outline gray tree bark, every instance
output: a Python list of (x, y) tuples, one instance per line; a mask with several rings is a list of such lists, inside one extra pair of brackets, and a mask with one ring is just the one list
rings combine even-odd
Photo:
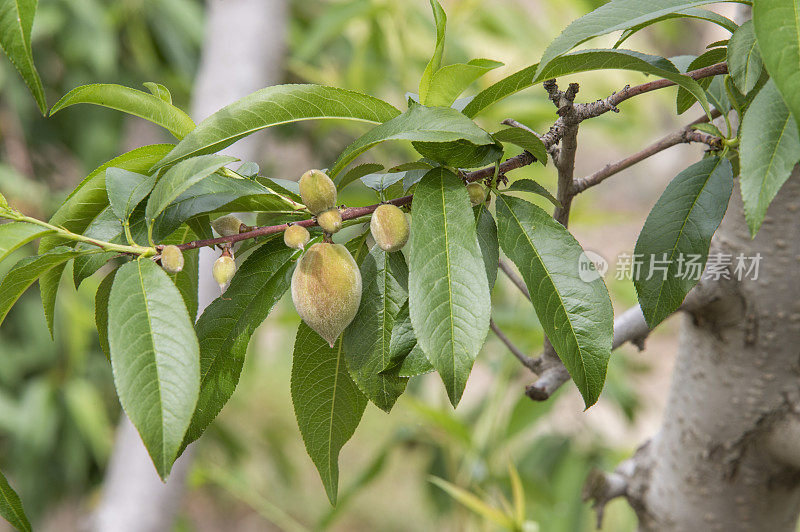
[(800, 240), (797, 235), (800, 206), (800, 173), (796, 170), (775, 199), (757, 237), (751, 240), (743, 215), (739, 191), (735, 190), (726, 216), (715, 237), (714, 251), (729, 254), (762, 257), (757, 280), (723, 281), (713, 288), (717, 296), (710, 302), (684, 314), (678, 355), (663, 423), (658, 433), (637, 451), (634, 457), (598, 482), (596, 477), (586, 487), (601, 504), (615, 496), (625, 496), (637, 513), (642, 531), (748, 531), (795, 532), (800, 512)]
[[(190, 111), (196, 121), (202, 120), (220, 108), (260, 88), (281, 82), (288, 11), (288, 0), (210, 0), (208, 4), (206, 38)], [(104, 482), (101, 500), (92, 520), (91, 527), (95, 532), (162, 532), (170, 529), (178, 512), (193, 454), (193, 445), (176, 461), (168, 482), (162, 483), (156, 473), (151, 460), (135, 428), (123, 413), (117, 432), (115, 445)], [(219, 253), (205, 247), (200, 253), (200, 279), (199, 308), (201, 312), (219, 293), (219, 288), (211, 277), (211, 266)], [(243, 160), (259, 160), (259, 138), (250, 137), (229, 148), (226, 152)]]

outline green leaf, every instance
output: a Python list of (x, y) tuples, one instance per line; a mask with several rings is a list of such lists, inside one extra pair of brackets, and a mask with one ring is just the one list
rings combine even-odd
[(502, 250), (517, 266), (531, 295), (532, 303), (544, 330), (582, 395), (587, 408), (596, 402), (602, 390), (611, 351), (613, 332), (613, 308), (605, 285), (600, 275), (588, 281), (582, 280), (577, 269), (583, 251), (580, 245), (568, 231), (539, 207), (515, 197), (498, 195), (496, 205), (499, 239)]
[(338, 456), (343, 445), (350, 439), (359, 423), (367, 404), (367, 400), (350, 377), (346, 368), (341, 338), (331, 347), (317, 334), (301, 321), (294, 346), (291, 382), (291, 394), (298, 425), (308, 453), (317, 468), (331, 504), (335, 505), (337, 500), (339, 471)]
[[(135, 149), (105, 163), (93, 171), (74, 189), (50, 219), (50, 223), (79, 234), (83, 233), (91, 223), (108, 205), (108, 198), (105, 185), (106, 171), (110, 166), (144, 174), (174, 146), (170, 144), (147, 145)], [(42, 276), (39, 283), (47, 323), (52, 337), (55, 300), (64, 265), (53, 268)], [(53, 236), (44, 236), (39, 243), (38, 253), (42, 254), (63, 243), (63, 239)]]
[(399, 368), (398, 373), (401, 377), (412, 377), (421, 375), (432, 372), (435, 369), (418, 344), (417, 343), (405, 359), (404, 359)]
[(167, 87), (161, 84), (153, 82), (144, 82), (143, 85), (150, 93), (166, 102), (166, 103), (171, 104), (173, 103), (171, 94)]
[(766, 68), (796, 121), (800, 115), (800, 91), (796, 90), (800, 82), (800, 0), (759, 0), (753, 4), (753, 24), (761, 57)]
[(626, 40), (639, 31), (655, 23), (670, 19), (679, 18), (688, 18), (707, 21), (718, 25), (733, 34), (739, 26), (733, 21), (715, 12), (706, 9), (696, 8), (688, 8), (688, 9), (677, 11), (658, 18), (649, 20), (646, 22), (625, 30), (613, 47), (617, 48)]
[(15, 221), (7, 223), (0, 224), (0, 263), (16, 250), (31, 241), (46, 235), (54, 234), (55, 232), (37, 225), (19, 221)]
[(389, 355), (384, 367), (379, 371), (393, 373), (397, 372), (398, 367), (410, 353), (417, 344), (416, 336), (415, 336), (411, 322), (409, 312), (408, 300), (406, 300), (395, 315), (389, 343)]
[(503, 63), (486, 59), (475, 59), (465, 63), (453, 64), (442, 67), (435, 73), (430, 83), (427, 94), (421, 101), (425, 106), (435, 106), (450, 107), (464, 90), (472, 83), (490, 71), (504, 65)]
[(701, 102), (706, 102), (705, 96), (697, 81), (680, 73), (674, 65), (664, 58), (626, 50), (583, 50), (556, 58), (537, 74), (538, 65), (533, 65), (519, 71), (501, 80), (482, 91), (462, 110), (465, 115), (472, 117), (499, 100), (546, 79), (593, 70), (616, 69), (636, 71), (668, 79), (685, 88)]
[[(727, 56), (727, 48), (714, 48), (702, 54), (691, 61), (687, 66), (686, 71), (691, 71), (709, 66), (726, 60)], [(676, 98), (676, 103), (677, 113), (681, 114), (688, 110), (698, 99), (685, 88), (679, 86)], [(698, 83), (702, 88), (707, 89), (713, 80), (712, 76), (698, 81)]]
[(32, 530), (30, 524), (22, 506), (22, 503), (18, 495), (10, 485), (5, 476), (0, 471), (0, 515), (19, 531), (28, 532)]
[(516, 527), (513, 519), (502, 512), (491, 506), (486, 503), (474, 494), (440, 478), (431, 476), (428, 480), (443, 490), (455, 500), (473, 512), (496, 525), (508, 530), (515, 530)]
[(713, 124), (709, 123), (700, 123), (696, 124), (692, 124), (691, 128), (711, 135), (723, 138), (726, 136)]
[(495, 140), (505, 143), (511, 143), (520, 147), (532, 154), (535, 158), (545, 166), (547, 162), (547, 152), (543, 143), (539, 137), (531, 132), (521, 128), (515, 127), (510, 127), (492, 134)]
[(390, 345), (395, 318), (407, 298), (408, 270), (401, 252), (388, 253), (374, 245), (360, 266), (363, 288), (361, 303), (355, 318), (345, 330), (342, 341), (344, 348), (346, 364), (351, 377), (363, 394), (382, 410), (389, 412), (405, 388), (407, 380), (390, 372), (382, 373), (391, 363)]
[(155, 95), (120, 85), (114, 84), (90, 84), (75, 88), (62, 97), (50, 110), (50, 117), (62, 109), (69, 106), (81, 103), (87, 103), (107, 107), (140, 117), (163, 127), (180, 140), (195, 128), (195, 124), (185, 112)]
[(394, 184), (402, 180), (405, 176), (407, 172), (395, 172), (393, 173), (375, 173), (366, 175), (360, 178), (361, 182), (366, 186), (378, 192), (382, 192), (386, 190)]
[(0, 5), (0, 47), (4, 51), (20, 74), (35, 99), (42, 114), (46, 116), (47, 103), (40, 77), (34, 64), (31, 47), (31, 31), (38, 1), (34, 0), (4, 0)]
[[(181, 271), (176, 273), (168, 273), (168, 275), (178, 289), (186, 306), (188, 313), (193, 324), (196, 321), (198, 309), (199, 269), (199, 249), (191, 249), (189, 250), (183, 250), (184, 265)], [(188, 225), (183, 225), (161, 243), (166, 244), (172, 244), (176, 245), (192, 241), (198, 237)]]
[(752, 20), (748, 20), (732, 35), (728, 48), (728, 64), (729, 72), (736, 86), (745, 94), (751, 91), (756, 85), (761, 75), (763, 66), (761, 56), (756, 38)]
[[(126, 243), (122, 223), (109, 206), (100, 213), (83, 233), (83, 235), (95, 239), (115, 243)], [(102, 252), (76, 257), (73, 264), (73, 279), (76, 289), (87, 278), (91, 276), (109, 260), (119, 254), (112, 252)], [(86, 243), (77, 243), (75, 249), (87, 250), (92, 249), (97, 251), (97, 247)], [(134, 222), (132, 233), (136, 234), (135, 228), (138, 224)]]
[(741, 141), (739, 153), (741, 162), (740, 183), (746, 221), (753, 237), (758, 232), (770, 204), (784, 183), (789, 178), (794, 167), (800, 158), (800, 140), (794, 119), (785, 104), (773, 81), (771, 79), (758, 93), (743, 118), (741, 130)]
[(85, 252), (77, 251), (65, 246), (59, 246), (43, 254), (23, 258), (12, 267), (0, 283), (0, 325), (11, 308), (28, 287), (41, 276), (50, 270), (62, 265), (71, 259)]
[[(462, 152), (470, 147), (476, 148), (485, 147), (496, 150), (498, 158), (502, 153), (491, 136), (462, 114), (453, 108), (430, 107), (415, 104), (409, 110), (397, 117), (375, 127), (349, 145), (341, 154), (330, 170), (331, 178), (335, 177), (354, 159), (369, 149), (385, 141), (392, 140), (407, 140), (426, 143), (439, 144), (457, 142), (463, 143), (455, 153), (443, 152), (437, 149), (432, 149), (432, 153), (423, 153), (423, 155), (447, 165), (462, 166), (454, 163), (462, 157)], [(422, 147), (432, 148), (430, 145)]]
[(117, 271), (109, 298), (108, 332), (110, 353), (115, 385), (121, 405), (140, 435), (162, 480), (166, 480), (179, 451), (197, 402), (200, 382), (199, 346), (190, 318), (179, 291), (164, 271), (149, 259), (139, 259), (126, 264)]
[(376, 163), (363, 163), (352, 168), (347, 172), (339, 177), (336, 184), (339, 191), (345, 188), (349, 184), (370, 174), (376, 173), (384, 169), (383, 165)]
[(95, 322), (98, 334), (99, 342), (101, 348), (109, 361), (110, 363), (110, 352), (108, 340), (108, 308), (111, 289), (116, 275), (119, 270), (115, 268), (101, 282), (98, 287), (95, 296)]
[(170, 204), (156, 220), (153, 233), (156, 241), (173, 232), (183, 223), (200, 214), (216, 212), (224, 213), (250, 211), (259, 211), (283, 214), (287, 212), (287, 200), (260, 183), (247, 179), (234, 179), (213, 173), (185, 190)]
[(160, 167), (194, 156), (216, 152), (253, 133), (268, 127), (304, 120), (321, 119), (347, 119), (375, 123), (382, 123), (400, 114), (398, 110), (382, 100), (353, 91), (317, 85), (289, 85), (267, 87), (255, 92), (221, 109), (203, 121), (175, 147), (173, 151), (156, 165)]
[(188, 188), (206, 178), (224, 166), (236, 160), (234, 157), (215, 155), (204, 155), (182, 161), (166, 171), (155, 186), (147, 203), (145, 215), (148, 225), (152, 225), (157, 217)]
[(499, 263), (499, 245), (496, 224), (485, 202), (473, 208), (476, 221), (476, 233), (484, 264), (490, 291), (495, 285)]
[(127, 221), (134, 209), (153, 189), (156, 183), (157, 174), (144, 175), (119, 168), (112, 167), (106, 170), (106, 187), (111, 209), (118, 219), (123, 222)]
[(433, 54), (421, 77), (419, 88), (420, 101), (425, 102), (429, 90), (435, 74), (440, 68), (444, 49), (447, 17), (438, 0), (430, 0), (430, 4), (433, 12), (436, 29), (436, 41)]
[(411, 320), (420, 345), (443, 380), (451, 403), (455, 406), (459, 402), (472, 366), (488, 332), (490, 305), (489, 289), (483, 260), (475, 230), (475, 221), (466, 189), (455, 174), (442, 168), (435, 168), (427, 173), (417, 186), (412, 207), (412, 218), (409, 288), (409, 304)]
[(539, 195), (547, 199), (557, 207), (561, 207), (560, 202), (544, 187), (536, 181), (529, 179), (518, 179), (510, 184), (503, 192), (526, 192)]
[[(569, 51), (578, 45), (592, 38), (616, 31), (632, 28), (672, 13), (706, 4), (713, 3), (717, 0), (661, 0), (644, 2), (640, 0), (615, 0), (605, 4), (574, 21), (547, 47), (540, 61), (540, 72), (544, 70), (553, 59)], [(539, 74), (540, 80), (545, 77)]]
[[(705, 264), (711, 239), (726, 211), (733, 185), (732, 169), (729, 160), (716, 157), (708, 157), (679, 173), (667, 187), (648, 216), (635, 247), (634, 256), (640, 258), (642, 267), (634, 279), (641, 307), (648, 326), (652, 329), (678, 308), (687, 294), (697, 282)], [(699, 264), (697, 272), (691, 272), (690, 261)]]
[(192, 420), (183, 442), (183, 447), (200, 437), (230, 398), (238, 382), (249, 342), (255, 330), (266, 318), (276, 303), (289, 288), (294, 262), (290, 259), (295, 251), (286, 247), (280, 239), (268, 243), (253, 251), (239, 268), (224, 296), (216, 299), (208, 306), (198, 320), (195, 328), (200, 347), (200, 394)]

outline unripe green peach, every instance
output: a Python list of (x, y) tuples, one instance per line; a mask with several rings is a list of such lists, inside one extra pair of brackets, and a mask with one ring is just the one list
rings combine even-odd
[(336, 340), (356, 315), (361, 301), (362, 283), (360, 271), (351, 254), (343, 245), (327, 243), (316, 243), (305, 252), (298, 262), (292, 277), (291, 289), (293, 301), (298, 313), (305, 323), (314, 330), (333, 347)]
[(212, 228), (221, 236), (225, 237), (237, 235), (239, 234), (242, 223), (235, 215), (225, 215), (211, 222)]
[(212, 268), (212, 276), (219, 286), (221, 291), (224, 290), (225, 286), (231, 281), (236, 271), (236, 266), (234, 260), (231, 256), (223, 254), (215, 262)]
[(336, 205), (337, 195), (336, 187), (332, 180), (324, 173), (319, 170), (308, 170), (301, 178), (299, 182), (299, 191), (303, 202), (312, 214), (317, 215), (332, 208)]
[(467, 189), (472, 206), (476, 206), (484, 202), (487, 194), (485, 188), (479, 183), (474, 182), (467, 185)]
[(290, 225), (284, 232), (284, 242), (286, 246), (299, 250), (303, 250), (310, 240), (310, 235), (308, 231), (305, 227), (298, 225)]
[(371, 233), (378, 246), (385, 251), (390, 252), (396, 251), (402, 248), (408, 240), (410, 229), (405, 213), (395, 205), (389, 204), (383, 204), (376, 209), (371, 217), (370, 226)]
[(333, 234), (339, 231), (342, 226), (342, 218), (338, 208), (332, 208), (320, 213), (317, 217), (317, 223), (326, 233)]
[(183, 270), (184, 262), (184, 258), (180, 249), (174, 245), (167, 245), (162, 249), (161, 256), (161, 265), (164, 270), (169, 273), (177, 273)]

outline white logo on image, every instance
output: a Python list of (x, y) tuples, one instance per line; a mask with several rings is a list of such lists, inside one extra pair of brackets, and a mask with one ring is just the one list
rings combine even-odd
[(581, 280), (585, 282), (590, 282), (603, 277), (608, 270), (609, 266), (608, 262), (604, 257), (597, 253), (586, 249), (578, 258), (578, 274)]

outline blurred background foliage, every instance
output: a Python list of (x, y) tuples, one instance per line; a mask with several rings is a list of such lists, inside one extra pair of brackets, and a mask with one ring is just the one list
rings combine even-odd
[[(340, 505), (332, 510), (299, 437), (290, 402), (289, 381), (292, 345), (298, 320), (290, 302), (283, 301), (254, 339), (237, 393), (201, 442), (177, 530), (314, 530), (493, 530), (497, 527), (429, 481), (435, 476), (471, 492), (483, 503), (508, 513), (513, 490), (509, 462), (518, 470), (524, 490), (526, 531), (593, 531), (595, 518), (579, 494), (591, 467), (609, 468), (633, 451), (633, 446), (655, 426), (668, 376), (673, 336), (669, 326), (650, 340), (645, 357), (627, 348), (614, 353), (601, 403), (585, 414), (573, 385), (545, 404), (531, 402), (522, 392), (531, 377), (491, 334), (457, 412), (450, 409), (436, 376), (415, 377), (389, 417), (372, 407), (351, 441), (342, 452)], [(31, 288), (0, 330), (0, 466), (20, 493), (30, 515), (47, 530), (78, 530), (96, 501), (119, 413), (110, 368), (96, 341), (92, 298), (99, 275), (75, 290), (65, 274), (54, 342), (46, 336), (38, 290)], [(34, 54), (51, 104), (76, 85), (97, 82), (118, 83), (138, 88), (147, 80), (167, 84), (177, 105), (187, 108), (204, 36), (204, 4), (197, 0), (52, 0), (40, 3), (33, 34)], [(407, 92), (413, 92), (430, 54), (434, 32), (427, 0), (292, 0), (285, 81), (321, 83), (369, 92), (402, 107)], [(0, 189), (20, 210), (43, 218), (88, 171), (131, 145), (137, 123), (113, 111), (86, 105), (43, 120), (10, 63), (0, 60)], [(599, 0), (444, 0), (449, 20), (446, 60), (451, 63), (484, 56), (507, 64), (482, 79), (474, 91), (536, 61), (546, 45), (569, 21), (603, 3)], [(607, 256), (632, 249), (636, 234), (660, 187), (678, 171), (682, 154), (661, 156), (629, 175), (638, 188), (617, 181), (581, 196), (575, 207), (572, 228), (584, 246)], [(674, 124), (674, 93), (663, 92), (625, 104), (623, 116), (608, 116), (583, 125), (578, 170), (588, 172), (625, 155)], [(326, 166), (360, 129), (330, 122), (297, 124), (277, 129), (266, 136), (261, 171), (276, 178), (296, 179), (306, 168)], [(727, 37), (698, 22), (667, 22), (633, 36), (627, 47), (668, 56), (702, 53), (705, 43)], [(537, 354), (543, 333), (529, 304), (502, 275), (493, 293), (495, 320), (526, 353)], [(554, 109), (541, 89), (530, 89), (489, 109), (479, 121), (492, 131), (507, 116), (543, 132), (554, 119)], [(625, 72), (580, 76), (582, 101), (599, 98), (642, 77)], [(605, 530), (634, 530), (635, 518), (624, 502), (613, 502), (606, 511)], [(631, 282), (615, 280), (606, 276), (618, 311), (635, 302)], [(396, 144), (369, 155), (382, 163), (407, 161), (411, 151)], [(550, 166), (520, 170), (515, 177), (534, 177), (552, 189), (556, 178)], [(374, 192), (354, 185), (342, 200), (350, 205), (375, 201)], [(30, 244), (16, 253), (21, 257), (35, 250)]]

